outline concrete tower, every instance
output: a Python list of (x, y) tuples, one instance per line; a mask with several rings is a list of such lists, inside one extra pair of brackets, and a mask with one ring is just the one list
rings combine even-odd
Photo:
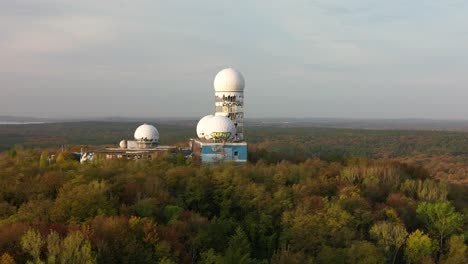
[(215, 98), (215, 116), (225, 116), (232, 120), (236, 128), (237, 133), (236, 134), (233, 141), (244, 141), (244, 111), (243, 107), (245, 82), (241, 73), (236, 70), (231, 68), (227, 68), (220, 71), (216, 76), (214, 80)]

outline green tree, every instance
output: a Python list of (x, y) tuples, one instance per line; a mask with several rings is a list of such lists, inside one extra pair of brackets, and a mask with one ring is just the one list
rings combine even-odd
[(430, 258), (431, 255), (435, 248), (433, 242), (430, 237), (420, 230), (416, 230), (408, 236), (406, 243), (406, 247), (404, 252), (406, 259), (408, 263), (420, 263), (424, 260)]
[(40, 233), (33, 229), (29, 229), (21, 238), (21, 245), (24, 251), (31, 255), (33, 257), (33, 261), (32, 262), (28, 261), (28, 263), (43, 263), (40, 258), (41, 254), (41, 249), (44, 243), (40, 234)]
[[(337, 202), (330, 202), (326, 199), (318, 197), (318, 199), (309, 199), (295, 210), (290, 212), (284, 212), (283, 217), (284, 230), (281, 239), (284, 244), (290, 246), (291, 250), (296, 251), (302, 251), (310, 256), (316, 255), (323, 245), (328, 245), (334, 248), (344, 247), (347, 241), (351, 240), (354, 236), (354, 231), (351, 226), (353, 218), (347, 211), (343, 210)], [(303, 207), (312, 207), (307, 210)], [(318, 209), (314, 209), (313, 207), (319, 207)], [(310, 201), (314, 201), (308, 205)]]
[(418, 216), (424, 223), (429, 232), (437, 236), (438, 238), (439, 250), (442, 250), (444, 241), (446, 238), (457, 231), (461, 230), (463, 222), (463, 218), (462, 214), (458, 213), (450, 202), (442, 202), (432, 203), (424, 202), (419, 204), (416, 211)]
[(0, 219), (7, 218), (12, 215), (16, 212), (16, 207), (11, 205), (8, 203), (4, 201), (0, 201)]
[(312, 259), (308, 259), (304, 253), (302, 252), (293, 252), (287, 249), (283, 248), (277, 252), (272, 256), (271, 263), (274, 264), (299, 264), (314, 263)]
[(88, 184), (82, 184), (66, 183), (60, 190), (57, 198), (51, 209), (50, 216), (53, 221), (61, 222), (65, 222), (69, 220), (82, 221), (93, 216), (109, 214), (113, 211), (112, 203), (108, 198), (107, 192), (108, 188), (106, 182), (100, 182), (94, 181)]
[(224, 258), (224, 263), (229, 264), (247, 264), (252, 262), (250, 257), (251, 251), (249, 240), (244, 232), (241, 227), (238, 227), (235, 233), (230, 240), (228, 248), (226, 250)]
[(344, 264), (346, 256), (345, 255), (345, 250), (341, 248), (334, 248), (327, 246), (323, 246), (325, 247), (322, 247), (317, 256), (317, 263), (322, 264), (334, 263), (335, 264)]
[(396, 257), (400, 248), (404, 243), (408, 234), (403, 224), (399, 223), (388, 222), (382, 221), (384, 222), (379, 222), (373, 225), (370, 231), (371, 236), (378, 241), (378, 242), (384, 249), (389, 255), (391, 260), (391, 263), (395, 263)]
[(41, 221), (48, 222), (48, 216), (49, 211), (53, 204), (53, 202), (49, 200), (44, 199), (42, 200), (31, 200), (21, 205), (18, 210), (16, 216), (19, 221), (26, 222), (36, 222)]
[(380, 250), (372, 243), (367, 241), (356, 241), (351, 244), (351, 246), (347, 248), (346, 253), (346, 263), (351, 264), (379, 264), (384, 262), (384, 257)]
[(463, 234), (458, 236), (453, 236), (449, 239), (448, 244), (448, 251), (446, 255), (442, 256), (440, 264), (464, 264), (468, 263), (467, 249), (467, 245), (464, 242), (464, 238)]
[(66, 237), (63, 241), (61, 250), (58, 258), (60, 263), (65, 264), (88, 264), (97, 263), (92, 253), (91, 249), (91, 245), (89, 241), (85, 239), (85, 238), (81, 232), (73, 232)]
[(48, 157), (49, 157), (48, 153), (44, 151), (44, 152), (41, 153), (39, 163), (39, 167), (42, 169), (46, 169), (49, 164)]
[(200, 261), (199, 259), (198, 264), (223, 264), (223, 257), (215, 253), (214, 248), (213, 250), (212, 248), (207, 251), (203, 252), (200, 256)]

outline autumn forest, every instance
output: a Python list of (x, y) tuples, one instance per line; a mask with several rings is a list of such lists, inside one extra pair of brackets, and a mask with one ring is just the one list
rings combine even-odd
[[(241, 166), (225, 163), (214, 166), (198, 165), (182, 155), (168, 155), (150, 161), (104, 160), (83, 164), (77, 162), (72, 152), (116, 143), (131, 134), (134, 123), (112, 123), (87, 122), (0, 127), (0, 263), (198, 263), (202, 264), (233, 263), (439, 263), (449, 264), (467, 263), (468, 225), (468, 132), (457, 131), (370, 130), (317, 128), (253, 127), (248, 129), (249, 164)], [(184, 145), (193, 132), (193, 127), (171, 124), (158, 126), (165, 144)], [(50, 163), (46, 159), (51, 153), (56, 155), (56, 162)]]

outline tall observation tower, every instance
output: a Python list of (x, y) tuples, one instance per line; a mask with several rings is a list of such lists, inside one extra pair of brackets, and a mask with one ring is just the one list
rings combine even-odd
[(190, 139), (193, 160), (197, 163), (204, 163), (209, 164), (218, 163), (224, 161), (230, 161), (236, 164), (243, 164), (247, 163), (247, 143), (244, 138), (244, 111), (243, 107), (245, 82), (241, 73), (232, 68), (228, 68), (220, 71), (216, 76), (214, 80), (215, 98), (215, 114), (202, 117), (198, 123), (196, 128), (198, 139)]
[(233, 141), (239, 142), (244, 140), (244, 111), (243, 106), (245, 81), (241, 73), (234, 69), (230, 68), (227, 68), (220, 71), (216, 76), (214, 80), (215, 98), (215, 116), (225, 116), (232, 120), (236, 128), (237, 133), (236, 134)]

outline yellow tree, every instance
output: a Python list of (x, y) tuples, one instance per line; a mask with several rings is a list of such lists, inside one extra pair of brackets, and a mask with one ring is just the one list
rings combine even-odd
[(441, 264), (463, 264), (468, 263), (467, 246), (464, 241), (464, 237), (465, 236), (462, 235), (458, 236), (453, 236), (449, 239), (448, 244), (448, 251), (446, 255), (442, 257)]
[(7, 253), (3, 253), (1, 257), (0, 258), (0, 264), (15, 264), (14, 258), (10, 255)]
[(430, 237), (420, 230), (416, 230), (408, 236), (406, 243), (405, 251), (404, 251), (406, 259), (408, 263), (420, 263), (424, 260), (430, 258), (435, 248), (433, 242)]
[(43, 263), (40, 258), (41, 253), (41, 249), (44, 243), (40, 234), (40, 233), (33, 229), (29, 229), (21, 238), (21, 245), (24, 251), (30, 254), (33, 258), (33, 262), (27, 262), (30, 263)]
[(408, 234), (403, 224), (399, 223), (388, 222), (382, 221), (384, 222), (379, 222), (373, 225), (370, 231), (372, 237), (377, 240), (378, 244), (382, 246), (387, 253), (391, 256), (392, 262), (390, 263), (395, 263), (396, 257), (400, 248), (405, 242), (406, 238)]

